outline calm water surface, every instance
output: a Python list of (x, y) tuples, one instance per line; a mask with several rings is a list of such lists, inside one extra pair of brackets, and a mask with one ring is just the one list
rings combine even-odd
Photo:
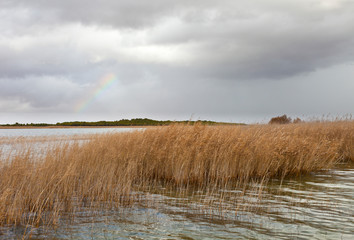
[(27, 128), (29, 129), (26, 128), (22, 129), (0, 129), (0, 137), (27, 137), (50, 136), (72, 135), (85, 134), (94, 134), (114, 132), (125, 132), (134, 130), (138, 129), (142, 129), (140, 128)]
[[(244, 202), (240, 201), (239, 189), (220, 189), (208, 198), (218, 199), (221, 193), (226, 196), (221, 211), (218, 203), (208, 207), (196, 199), (199, 193), (193, 193), (187, 194), (182, 197), (174, 193), (161, 190), (151, 194), (145, 195), (146, 201), (130, 208), (114, 211), (108, 211), (92, 213), (86, 212), (78, 212), (75, 220), (69, 220), (64, 215), (57, 229), (53, 230), (42, 228), (32, 228), (32, 239), (184, 239), (354, 239), (354, 164), (345, 164), (332, 170), (311, 174), (294, 179), (286, 179), (282, 182), (273, 180), (263, 188), (261, 200), (258, 196), (258, 190), (250, 191), (243, 197)], [(16, 239), (22, 237), (29, 229), (9, 227), (0, 227), (0, 239)], [(51, 134), (56, 131), (71, 133), (78, 131), (82, 133), (92, 133), (93, 129), (26, 129), (25, 134), (34, 134), (30, 131), (41, 130), (39, 134)], [(130, 131), (133, 129), (106, 129), (98, 128), (97, 132), (116, 131)], [(17, 138), (19, 133), (10, 133)], [(1, 129), (0, 134), (4, 134)]]
[(54, 146), (61, 144), (69, 143), (74, 142), (84, 143), (85, 141), (89, 140), (92, 135), (96, 134), (115, 133), (122, 132), (139, 131), (145, 128), (24, 128), (22, 129), (0, 129), (0, 156), (3, 155), (2, 158), (6, 158), (10, 157), (18, 152), (22, 150), (30, 149), (36, 154), (44, 154)]

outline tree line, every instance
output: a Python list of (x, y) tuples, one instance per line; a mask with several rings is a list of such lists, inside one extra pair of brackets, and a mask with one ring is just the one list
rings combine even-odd
[(304, 121), (299, 118), (297, 118), (293, 120), (291, 118), (284, 114), (284, 115), (271, 118), (271, 121), (270, 119), (269, 124), (283, 124), (296, 123), (300, 123)]
[(140, 126), (163, 126), (173, 124), (173, 123), (190, 124), (192, 125), (198, 123), (208, 125), (219, 125), (224, 124), (222, 125), (237, 124), (235, 123), (228, 123), (211, 121), (203, 120), (192, 121), (188, 120), (182, 121), (174, 121), (168, 120), (162, 121), (145, 118), (137, 118), (133, 119), (124, 119), (113, 121), (99, 121), (93, 122), (79, 121), (63, 122), (59, 122), (55, 124), (41, 123), (20, 123), (16, 122), (15, 124), (1, 124), (0, 126), (21, 126), (38, 127), (61, 126), (71, 126), (75, 127), (86, 126)]

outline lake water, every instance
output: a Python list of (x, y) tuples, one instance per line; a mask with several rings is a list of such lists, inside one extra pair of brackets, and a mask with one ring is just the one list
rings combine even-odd
[[(161, 190), (144, 196), (146, 200), (130, 208), (122, 209), (118, 211), (105, 211), (93, 213), (79, 212), (73, 221), (67, 220), (64, 215), (57, 229), (31, 228), (33, 239), (180, 239), (354, 239), (354, 164), (339, 165), (336, 169), (311, 174), (297, 178), (289, 178), (281, 182), (277, 180), (272, 180), (264, 187), (261, 200), (259, 199), (257, 189), (248, 191), (244, 197), (243, 208), (237, 208), (240, 198), (238, 189), (220, 189), (208, 197), (218, 199), (219, 195), (228, 193), (220, 210), (221, 205), (203, 206), (202, 202), (195, 200), (198, 193), (192, 193), (181, 196), (175, 193)], [(24, 129), (6, 130), (0, 129), (0, 136), (8, 136), (17, 137), (27, 134), (26, 136), (47, 136), (56, 132), (67, 134), (84, 134), (101, 133), (113, 131), (131, 131), (136, 129), (116, 128), (103, 129), (105, 128), (91, 129), (81, 128), (79, 129)], [(0, 228), (0, 239), (20, 239), (28, 229), (20, 228), (14, 228), (10, 226)]]
[(114, 132), (124, 132), (131, 131), (139, 129), (143, 129), (141, 128), (28, 128), (24, 128), (22, 129), (0, 129), (0, 137), (27, 137), (50, 136), (60, 136), (65, 135), (67, 136), (85, 134), (96, 134)]
[(99, 127), (101, 128), (30, 128), (8, 129), (0, 129), (0, 157), (1, 154), (7, 158), (22, 149), (32, 149), (34, 153), (39, 154), (45, 154), (50, 147), (59, 143), (69, 143), (74, 141), (77, 142), (82, 143), (88, 140), (92, 134), (97, 134), (116, 133), (120, 132), (139, 131), (145, 128), (105, 128)]

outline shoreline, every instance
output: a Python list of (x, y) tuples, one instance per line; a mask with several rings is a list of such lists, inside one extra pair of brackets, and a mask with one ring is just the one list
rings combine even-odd
[(0, 126), (0, 129), (43, 129), (62, 128), (143, 128), (158, 127), (162, 127), (160, 126)]
[[(162, 127), (166, 127), (171, 125), (154, 125), (128, 126), (58, 126), (54, 125), (52, 126), (0, 126), (0, 129), (45, 129), (70, 128), (145, 128)], [(248, 124), (216, 124), (214, 125), (208, 125), (211, 126), (248, 126)]]

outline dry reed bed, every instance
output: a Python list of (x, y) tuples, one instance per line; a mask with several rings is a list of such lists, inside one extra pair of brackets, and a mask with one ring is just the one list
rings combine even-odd
[(282, 177), (331, 168), (340, 161), (354, 161), (354, 121), (343, 121), (341, 122), (293, 124), (285, 125), (225, 126), (208, 126), (198, 125), (192, 126), (180, 125), (152, 128), (141, 131), (94, 136), (89, 142), (82, 144), (61, 144), (51, 150), (44, 156), (33, 156), (30, 149), (24, 149), (11, 159), (0, 163), (0, 225), (9, 224), (56, 224), (62, 212), (74, 214), (83, 207), (91, 209), (114, 208), (137, 201), (131, 194), (135, 191), (148, 188), (153, 190), (155, 186), (162, 184), (177, 188), (204, 190), (212, 192), (218, 188), (232, 183), (242, 187), (253, 181), (264, 182), (273, 177)]

